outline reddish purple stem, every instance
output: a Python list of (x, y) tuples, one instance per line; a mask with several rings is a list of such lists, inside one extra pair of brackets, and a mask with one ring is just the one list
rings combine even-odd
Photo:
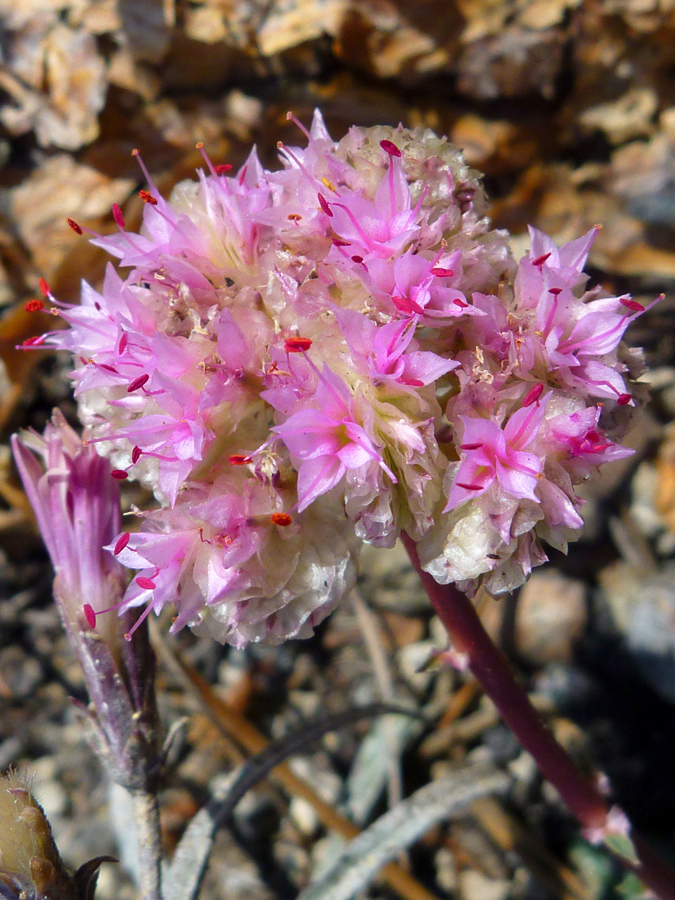
[[(440, 585), (421, 568), (415, 544), (405, 532), (402, 539), (412, 562), (419, 575), (436, 613), (447, 631), (454, 650), (467, 655), (470, 669), (521, 744), (534, 758), (544, 777), (554, 786), (569, 809), (582, 825), (589, 828), (601, 827), (606, 821), (609, 805), (596, 786), (581, 773), (569, 755), (557, 741), (530, 702), (526, 692), (517, 682), (506, 659), (486, 632), (471, 601), (453, 585)], [(662, 900), (675, 900), (675, 872), (658, 857), (640, 837), (631, 832), (631, 837), (641, 863), (637, 866), (632, 866), (620, 856), (621, 863), (633, 871)]]

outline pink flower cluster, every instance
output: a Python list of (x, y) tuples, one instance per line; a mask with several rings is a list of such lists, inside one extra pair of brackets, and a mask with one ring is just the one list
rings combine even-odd
[(160, 196), (149, 177), (141, 233), (127, 231), (119, 207), (113, 210), (119, 233), (92, 239), (119, 259), (125, 278), (109, 265), (101, 293), (84, 284), (81, 306), (57, 305), (70, 328), (49, 334), (45, 343), (73, 352), (75, 387), (86, 440), (112, 461), (115, 477), (136, 479), (155, 493), (157, 507), (139, 513), (140, 530), (121, 533), (108, 547), (118, 561), (138, 572), (130, 583), (122, 606), (176, 606), (175, 630), (186, 624), (233, 643), (307, 635), (353, 585), (360, 543), (391, 547), (403, 529), (416, 541), (423, 566), (440, 582), (508, 591), (545, 559), (540, 540), (562, 549), (583, 527), (574, 487), (600, 464), (630, 453), (616, 444), (618, 423), (633, 403), (630, 382), (639, 370), (639, 357), (621, 345), (622, 333), (643, 308), (629, 297), (607, 297), (599, 289), (587, 290), (583, 267), (596, 231), (560, 248), (532, 228), (532, 251), (516, 266), (504, 232), (491, 230), (477, 173), (467, 168), (458, 149), (426, 129), (353, 128), (336, 144), (316, 112), (305, 149), (280, 146), (281, 170), (265, 171), (254, 150), (238, 174), (207, 159), (198, 181), (179, 184), (168, 201)]

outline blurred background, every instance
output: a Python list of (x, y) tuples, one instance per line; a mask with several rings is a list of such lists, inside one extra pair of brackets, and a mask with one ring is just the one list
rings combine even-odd
[[(592, 278), (614, 293), (630, 292), (643, 304), (664, 292), (661, 303), (632, 327), (628, 341), (646, 349), (653, 398), (628, 438), (636, 453), (587, 488), (587, 534), (565, 559), (556, 554), (516, 597), (488, 604), (483, 614), (561, 739), (585, 762), (607, 772), (617, 799), (666, 853), (672, 853), (675, 817), (675, 716), (675, 180), (675, 0), (128, 0), (0, 0), (0, 728), (0, 770), (17, 764), (35, 770), (38, 796), (53, 819), (63, 854), (71, 864), (117, 849), (112, 831), (125, 832), (124, 803), (107, 789), (73, 716), (67, 697), (85, 697), (50, 600), (50, 570), (9, 458), (8, 436), (19, 427), (42, 428), (54, 404), (75, 420), (64, 357), (14, 348), (52, 323), (24, 309), (44, 277), (61, 301), (76, 302), (82, 277), (97, 285), (107, 257), (67, 227), (67, 216), (101, 233), (115, 229), (110, 206), (120, 204), (131, 230), (140, 223), (142, 175), (130, 152), (137, 147), (163, 194), (203, 163), (194, 144), (202, 140), (213, 162), (240, 165), (255, 142), (265, 165), (274, 166), (277, 141), (303, 143), (288, 111), (307, 125), (318, 106), (336, 140), (353, 124), (423, 126), (450, 137), (484, 176), (496, 226), (511, 230), (515, 255), (526, 251), (528, 222), (563, 242), (602, 225), (590, 258)], [(384, 698), (419, 705), (436, 721), (433, 729), (399, 718), (340, 731), (294, 764), (326, 802), (365, 825), (398, 797), (464, 759), (485, 758), (511, 771), (515, 786), (509, 797), (430, 833), (407, 861), (413, 874), (434, 896), (478, 900), (614, 897), (618, 875), (603, 853), (587, 846), (471, 680), (456, 673), (419, 671), (441, 636), (402, 553), (366, 551), (358, 598), (335, 614), (312, 641), (236, 652), (182, 634), (172, 650), (205, 678), (201, 691), (225, 701), (272, 737), (298, 730), (312, 714)], [(247, 796), (233, 828), (221, 835), (204, 897), (293, 898), (336, 840), (306, 800), (263, 786)], [(162, 799), (167, 853), (209, 793), (209, 779), (240, 761), (203, 694), (186, 691), (173, 669), (161, 667), (160, 686), (165, 722), (190, 717), (175, 752)], [(102, 900), (133, 895), (123, 868), (107, 866), (100, 875)], [(374, 885), (371, 896), (395, 896), (391, 888)]]

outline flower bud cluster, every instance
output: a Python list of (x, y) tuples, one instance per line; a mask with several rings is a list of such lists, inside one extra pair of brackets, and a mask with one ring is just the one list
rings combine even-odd
[(112, 461), (114, 477), (136, 479), (154, 492), (158, 507), (141, 512), (140, 530), (119, 535), (108, 549), (135, 574), (123, 606), (175, 604), (174, 630), (186, 624), (234, 644), (307, 635), (353, 585), (360, 543), (391, 547), (403, 529), (416, 541), (423, 565), (439, 582), (502, 591), (518, 585), (545, 557), (540, 540), (562, 549), (583, 527), (574, 487), (600, 464), (630, 453), (615, 443), (618, 425), (633, 402), (629, 379), (636, 375), (640, 359), (620, 343), (627, 325), (644, 310), (633, 300), (587, 289), (583, 267), (596, 231), (561, 247), (533, 229), (531, 252), (516, 265), (503, 232), (491, 229), (480, 184), (455, 147), (426, 129), (353, 128), (335, 144), (317, 112), (304, 149), (280, 146), (281, 170), (266, 171), (254, 151), (238, 173), (208, 160), (197, 181), (180, 183), (166, 201), (148, 178), (141, 232), (132, 234), (115, 206), (116, 234), (92, 238), (120, 261), (125, 278), (110, 264), (100, 294), (85, 283), (79, 307), (57, 305), (70, 328), (51, 333), (45, 342), (75, 354), (74, 384), (87, 440)]

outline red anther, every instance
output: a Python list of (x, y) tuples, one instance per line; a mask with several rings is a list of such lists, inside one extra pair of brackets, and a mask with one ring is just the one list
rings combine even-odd
[(332, 242), (334, 246), (339, 247), (343, 247), (350, 246), (351, 242), (344, 240), (336, 238), (334, 238)]
[(130, 538), (130, 533), (126, 532), (121, 534), (117, 541), (113, 550), (113, 555), (118, 555), (128, 545)]
[(110, 472), (112, 477), (117, 480), (125, 480), (128, 478), (128, 474), (126, 471), (118, 469), (114, 469)]
[(453, 270), (448, 268), (440, 267), (434, 267), (430, 270), (430, 274), (439, 277), (451, 277), (455, 274)]
[(20, 346), (24, 348), (28, 348), (42, 345), (46, 338), (46, 335), (40, 335), (38, 336), (29, 338), (24, 341)]
[(88, 625), (93, 630), (96, 626), (96, 614), (93, 608), (90, 604), (83, 604), (83, 612)]
[(467, 490), (478, 491), (483, 489), (483, 486), (479, 485), (461, 483), (457, 482), (457, 486)]
[(538, 267), (542, 266), (549, 258), (551, 256), (551, 252), (542, 255), (532, 260), (532, 265)]
[(292, 516), (287, 513), (279, 512), (274, 512), (270, 517), (272, 523), (278, 526), (282, 527), (286, 527), (292, 524)]
[[(117, 370), (114, 367), (107, 364), (99, 364), (99, 367), (114, 374), (119, 374)], [(94, 361), (90, 359), (91, 360), (87, 360), (87, 364), (90, 364)]]
[(620, 297), (620, 303), (629, 310), (633, 312), (644, 312), (645, 308), (642, 304), (635, 300), (629, 297)]
[(632, 399), (632, 395), (628, 393), (623, 393), (618, 396), (617, 401), (617, 405), (626, 405), (630, 403)]
[(319, 205), (320, 205), (324, 213), (330, 217), (334, 215), (327, 201), (323, 195), (320, 193), (316, 196), (318, 196)]
[(292, 214), (288, 214), (287, 218), (291, 221), (299, 221), (303, 218), (300, 214), (294, 213), (290, 213)]
[(156, 587), (156, 583), (150, 578), (144, 576), (140, 576), (136, 578), (136, 582), (141, 589), (154, 590)]
[(28, 312), (35, 312), (43, 310), (44, 306), (43, 302), (39, 299), (31, 299), (25, 303), (25, 310)]
[(113, 218), (115, 222), (121, 229), (125, 229), (125, 222), (124, 217), (122, 211), (120, 207), (116, 202), (112, 206), (112, 212)]
[(225, 174), (233, 169), (233, 164), (220, 164), (214, 166), (215, 171), (217, 175)]
[(118, 353), (121, 355), (126, 348), (128, 341), (128, 334), (125, 332), (123, 332), (120, 338), (118, 349)]
[(522, 407), (528, 407), (536, 402), (541, 395), (544, 389), (543, 383), (537, 383), (529, 390), (522, 402)]
[(67, 218), (67, 223), (69, 226), (76, 234), (80, 235), (84, 234), (82, 229), (77, 222), (70, 218)]
[(550, 288), (548, 292), (554, 296), (557, 296), (562, 293), (562, 288)]
[(51, 293), (48, 284), (44, 278), (40, 277), (38, 281), (39, 288), (43, 295), (47, 297)]
[(468, 307), (469, 304), (461, 299), (462, 298), (455, 298), (452, 303), (460, 308), (464, 308)]
[(460, 450), (471, 451), (478, 449), (483, 446), (482, 442), (474, 442), (460, 445)]
[(234, 454), (229, 456), (228, 461), (231, 465), (239, 466), (240, 465), (246, 465), (251, 461), (251, 457), (241, 454)]
[(285, 340), (285, 350), (289, 353), (298, 353), (306, 351), (312, 346), (312, 339), (301, 337), (290, 337)]
[(354, 255), (350, 258), (354, 263), (359, 264), (363, 263), (363, 257), (359, 255)]
[(136, 464), (141, 456), (143, 452), (139, 446), (134, 446), (132, 450), (131, 456), (132, 464)]
[(140, 197), (144, 203), (148, 203), (153, 206), (156, 206), (158, 203), (158, 199), (152, 195), (149, 191), (143, 189), (138, 192)]
[(142, 387), (146, 384), (149, 379), (149, 374), (145, 373), (136, 378), (129, 384), (127, 388), (127, 392), (129, 393), (133, 392)]
[(399, 148), (391, 141), (384, 138), (380, 143), (381, 148), (391, 157), (401, 158), (401, 152)]

